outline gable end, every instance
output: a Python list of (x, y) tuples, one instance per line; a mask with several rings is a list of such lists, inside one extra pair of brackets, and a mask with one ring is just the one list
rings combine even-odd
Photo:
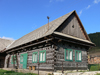
[(63, 24), (59, 26), (55, 31), (63, 33), (69, 35), (79, 38), (86, 40), (89, 40), (90, 42), (90, 40), (81, 22), (77, 14), (76, 13), (76, 12), (73, 13), (62, 23)]

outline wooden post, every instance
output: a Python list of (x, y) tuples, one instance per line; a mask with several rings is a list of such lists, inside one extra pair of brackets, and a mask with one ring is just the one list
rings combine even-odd
[(15, 68), (15, 64), (14, 55), (14, 51), (13, 53), (13, 68)]
[(77, 73), (78, 71), (78, 63), (76, 63), (77, 67)]
[(39, 61), (38, 63), (38, 75), (39, 75)]
[(62, 63), (62, 73), (64, 73), (63, 70), (63, 60)]
[(17, 66), (17, 70), (19, 67), (18, 60), (17, 53), (16, 54), (16, 58)]

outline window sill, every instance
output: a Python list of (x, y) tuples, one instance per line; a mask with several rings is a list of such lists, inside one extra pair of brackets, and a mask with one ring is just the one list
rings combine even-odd
[(31, 62), (34, 63), (38, 63), (36, 62)]
[(72, 60), (64, 59), (66, 60), (64, 61), (74, 61)]
[(76, 62), (83, 62), (80, 60), (76, 60)]
[(47, 61), (39, 61), (39, 63), (45, 63)]

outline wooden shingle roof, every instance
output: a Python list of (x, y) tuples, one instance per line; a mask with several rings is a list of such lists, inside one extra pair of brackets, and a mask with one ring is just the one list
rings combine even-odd
[[(33, 31), (28, 34), (25, 35), (14, 42), (8, 49), (21, 45), (32, 41), (40, 38), (48, 35), (52, 34), (56, 28), (57, 28), (70, 16), (74, 11), (71, 12), (65, 15), (60, 17), (60, 18), (55, 19), (57, 20), (53, 20), (53, 21), (49, 23), (49, 31), (48, 28), (48, 24), (45, 25)], [(48, 29), (48, 33), (47, 31)]]
[(5, 49), (8, 47), (6, 46), (8, 46), (14, 41), (12, 40), (4, 39), (0, 38), (0, 52)]
[[(76, 14), (76, 11), (73, 11), (69, 13), (56, 19), (49, 23), (49, 31), (48, 28), (48, 24), (45, 25), (27, 34), (17, 40), (11, 45), (9, 46), (7, 50), (13, 48), (24, 44), (38, 39), (46, 36), (54, 33), (55, 30), (67, 19), (71, 14), (75, 12)], [(89, 39), (88, 34), (87, 36), (87, 32), (86, 35), (88, 38)], [(87, 40), (89, 41), (91, 40)], [(85, 29), (84, 28), (84, 30), (85, 30)], [(91, 43), (92, 43), (92, 42), (91, 41)]]

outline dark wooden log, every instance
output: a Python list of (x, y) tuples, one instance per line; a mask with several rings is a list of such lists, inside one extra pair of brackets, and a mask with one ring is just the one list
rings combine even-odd
[(22, 48), (26, 48), (34, 45), (40, 44), (47, 41), (53, 40), (53, 38), (49, 39), (36, 43), (32, 43), (34, 44), (29, 45), (19, 48), (12, 50), (6, 52), (8, 53), (18, 50)]
[(19, 63), (17, 53), (16, 54), (16, 58), (17, 64), (17, 68), (19, 68), (19, 64), (18, 61)]
[(56, 37), (54, 38), (59, 39), (60, 39), (64, 41), (69, 42), (80, 45), (86, 46), (90, 47), (92, 45), (89, 45), (77, 42), (73, 41), (60, 38)]
[(13, 68), (15, 68), (15, 62), (14, 55), (14, 51), (13, 53)]

